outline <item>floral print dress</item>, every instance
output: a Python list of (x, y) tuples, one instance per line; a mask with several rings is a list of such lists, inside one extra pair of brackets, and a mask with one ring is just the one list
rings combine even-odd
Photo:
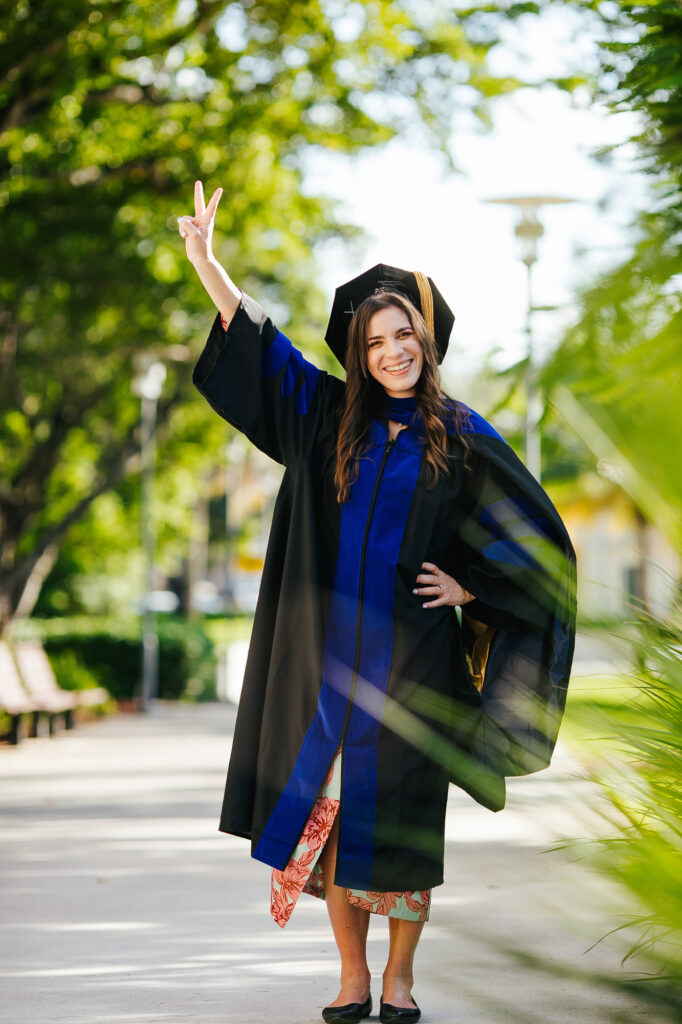
[[(291, 916), (299, 896), (303, 892), (325, 899), (324, 881), (320, 856), (339, 809), (342, 747), (339, 748), (294, 851), (283, 871), (273, 869), (271, 877), (271, 913), (276, 923), (283, 928)], [(431, 890), (416, 892), (374, 892), (362, 890), (346, 889), (346, 899), (350, 904), (373, 913), (416, 921), (427, 921), (429, 916)]]

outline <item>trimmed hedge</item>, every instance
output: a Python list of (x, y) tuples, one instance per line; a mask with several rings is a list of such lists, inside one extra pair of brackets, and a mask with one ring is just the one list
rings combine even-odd
[[(36, 639), (42, 643), (49, 657), (54, 657), (60, 685), (66, 688), (78, 688), (80, 678), (86, 674), (109, 691), (116, 699), (128, 699), (139, 695), (141, 672), (141, 627), (138, 619), (97, 618), (81, 616), (70, 618), (30, 619), (14, 623), (11, 636), (13, 640)], [(216, 661), (212, 642), (201, 626), (178, 617), (164, 616), (158, 619), (159, 656), (158, 697), (165, 699), (212, 700), (216, 698), (215, 682)], [(80, 668), (70, 684), (62, 670), (67, 652), (71, 654)]]

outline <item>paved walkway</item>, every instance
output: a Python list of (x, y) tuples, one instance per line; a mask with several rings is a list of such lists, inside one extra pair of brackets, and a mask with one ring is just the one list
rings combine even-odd
[[(149, 716), (121, 716), (80, 726), (74, 732), (0, 748), (0, 845), (2, 900), (0, 964), (0, 1020), (18, 1024), (157, 1024), (219, 1024), (223, 1022), (309, 1024), (320, 1021), (319, 1008), (336, 995), (336, 959), (324, 903), (304, 895), (283, 932), (268, 914), (269, 869), (249, 858), (248, 843), (216, 832), (234, 710), (228, 705), (197, 706), (160, 705)], [(572, 852), (548, 850), (557, 835), (586, 836), (595, 818), (586, 812), (591, 791), (561, 745), (551, 768), (535, 776), (510, 780), (507, 809), (494, 815), (451, 786), (445, 884), (434, 891), (434, 907), (418, 953), (416, 994), (426, 1024), (585, 1024), (659, 1019), (612, 984), (627, 975), (615, 937), (586, 950), (621, 919), (620, 895)], [(369, 931), (376, 1004), (386, 949), (386, 921), (375, 919)]]

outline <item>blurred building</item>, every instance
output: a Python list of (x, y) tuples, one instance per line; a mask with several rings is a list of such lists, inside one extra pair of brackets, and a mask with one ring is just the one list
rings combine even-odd
[(682, 572), (682, 564), (679, 556), (656, 527), (646, 521), (625, 493), (615, 488), (592, 496), (584, 493), (574, 499), (556, 502), (576, 549), (578, 568), (578, 604), (581, 615), (592, 618), (616, 617), (631, 612), (634, 606), (642, 604), (657, 615), (668, 611)]
[(210, 611), (236, 611), (249, 612), (255, 609), (269, 533), (272, 511), (283, 473), (282, 467), (240, 437), (235, 437), (228, 446), (225, 464), (210, 481), (206, 529), (201, 551), (196, 556), (192, 591), (208, 593), (211, 586), (214, 600)]

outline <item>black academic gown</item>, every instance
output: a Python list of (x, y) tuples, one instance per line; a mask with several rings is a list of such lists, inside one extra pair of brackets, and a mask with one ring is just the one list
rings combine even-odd
[[(252, 856), (278, 869), (285, 867), (339, 744), (344, 746), (336, 885), (375, 891), (427, 890), (443, 881), (444, 818), (450, 780), (494, 811), (505, 806), (505, 776), (534, 772), (549, 764), (564, 706), (573, 648), (575, 616), (575, 562), (570, 540), (548, 496), (485, 419), (470, 411), (470, 469), (463, 466), (462, 446), (452, 426), (447, 429), (451, 468), (431, 490), (418, 432), (410, 426), (389, 442), (387, 422), (372, 420), (368, 448), (348, 502), (338, 504), (333, 481), (337, 409), (344, 400), (345, 382), (307, 362), (252, 298), (245, 294), (226, 332), (218, 316), (194, 372), (194, 382), (216, 411), (286, 469), (275, 505), (228, 770), (219, 830), (251, 839)], [(425, 560), (456, 578), (476, 599), (458, 613), (451, 605), (424, 609), (424, 598), (412, 593)]]

